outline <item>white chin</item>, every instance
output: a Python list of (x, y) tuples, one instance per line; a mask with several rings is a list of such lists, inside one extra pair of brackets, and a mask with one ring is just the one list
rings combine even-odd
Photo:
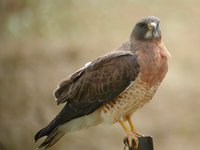
[(153, 36), (152, 31), (147, 31), (146, 35), (145, 36), (146, 39), (151, 39)]
[(158, 32), (151, 33), (153, 32), (151, 31), (147, 31), (146, 35), (145, 36), (146, 39), (154, 39), (152, 38), (156, 39), (160, 37)]

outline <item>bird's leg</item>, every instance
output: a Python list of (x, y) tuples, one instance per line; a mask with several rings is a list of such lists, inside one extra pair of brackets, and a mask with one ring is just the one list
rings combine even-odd
[(136, 131), (136, 129), (130, 115), (127, 115), (126, 118), (128, 122), (131, 129), (131, 132), (135, 134), (137, 137), (142, 136), (144, 135), (142, 135)]
[(125, 121), (123, 120), (119, 120), (119, 122), (122, 127), (125, 131), (127, 135), (128, 146), (131, 147), (132, 147), (132, 140), (136, 141), (135, 142), (135, 144), (134, 148), (137, 149), (138, 149), (138, 139), (136, 135), (133, 134), (135, 133), (132, 133), (130, 129), (129, 129), (125, 123)]
[(126, 118), (128, 122), (131, 129), (131, 132), (136, 133), (136, 129), (132, 120), (131, 121), (131, 116), (129, 115), (127, 116), (126, 117)]

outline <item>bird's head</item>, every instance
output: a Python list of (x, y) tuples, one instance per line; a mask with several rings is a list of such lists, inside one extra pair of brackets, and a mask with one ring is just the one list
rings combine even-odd
[(136, 24), (131, 34), (131, 39), (140, 40), (159, 40), (157, 41), (161, 40), (161, 31), (159, 25), (160, 21), (157, 17), (151, 16), (147, 16), (149, 17), (146, 17), (142, 19), (137, 23)]

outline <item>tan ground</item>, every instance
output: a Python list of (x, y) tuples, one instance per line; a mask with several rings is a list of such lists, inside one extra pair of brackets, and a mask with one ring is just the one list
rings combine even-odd
[[(1, 0), (0, 3), (0, 150), (25, 150), (34, 149), (35, 145), (33, 139), (33, 137), (37, 130), (46, 125), (55, 116), (62, 106), (57, 107), (52, 95), (53, 90), (56, 86), (57, 82), (79, 68), (84, 64), (117, 47), (124, 41), (128, 39), (133, 26), (136, 21), (142, 17), (150, 15), (154, 15), (160, 17), (164, 40), (173, 57), (170, 60), (170, 69), (165, 79), (153, 100), (147, 105), (133, 116), (138, 131), (146, 135), (152, 135), (154, 139), (155, 150), (181, 150), (185, 149), (194, 150), (200, 149), (200, 140), (199, 136), (200, 130), (200, 51), (200, 1), (196, 0), (168, 0), (158, 1), (136, 0), (126, 0), (122, 1), (118, 0), (83, 0), (70, 0), (62, 1), (44, 0), (40, 1), (30, 0)], [(111, 127), (105, 127), (101, 126), (84, 131), (68, 134), (59, 142), (50, 150), (75, 150), (79, 149), (86, 150), (122, 150), (123, 146), (122, 141), (124, 133), (119, 125), (115, 125)]]

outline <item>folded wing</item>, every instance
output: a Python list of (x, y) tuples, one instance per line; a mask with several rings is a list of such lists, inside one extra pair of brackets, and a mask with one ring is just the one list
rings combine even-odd
[(139, 66), (137, 62), (137, 57), (133, 53), (129, 52), (116, 51), (99, 58), (91, 63), (87, 66), (79, 70), (64, 80), (60, 83), (58, 88), (56, 89), (54, 93), (57, 103), (60, 104), (66, 102), (65, 106), (63, 108), (57, 116), (44, 128), (39, 131), (35, 136), (35, 141), (44, 136), (48, 136), (47, 140), (43, 144), (42, 146), (47, 144), (51, 136), (54, 136), (59, 126), (72, 120), (79, 117), (90, 114), (96, 110), (105, 103), (112, 100), (119, 95), (135, 80), (138, 75), (139, 71)]

